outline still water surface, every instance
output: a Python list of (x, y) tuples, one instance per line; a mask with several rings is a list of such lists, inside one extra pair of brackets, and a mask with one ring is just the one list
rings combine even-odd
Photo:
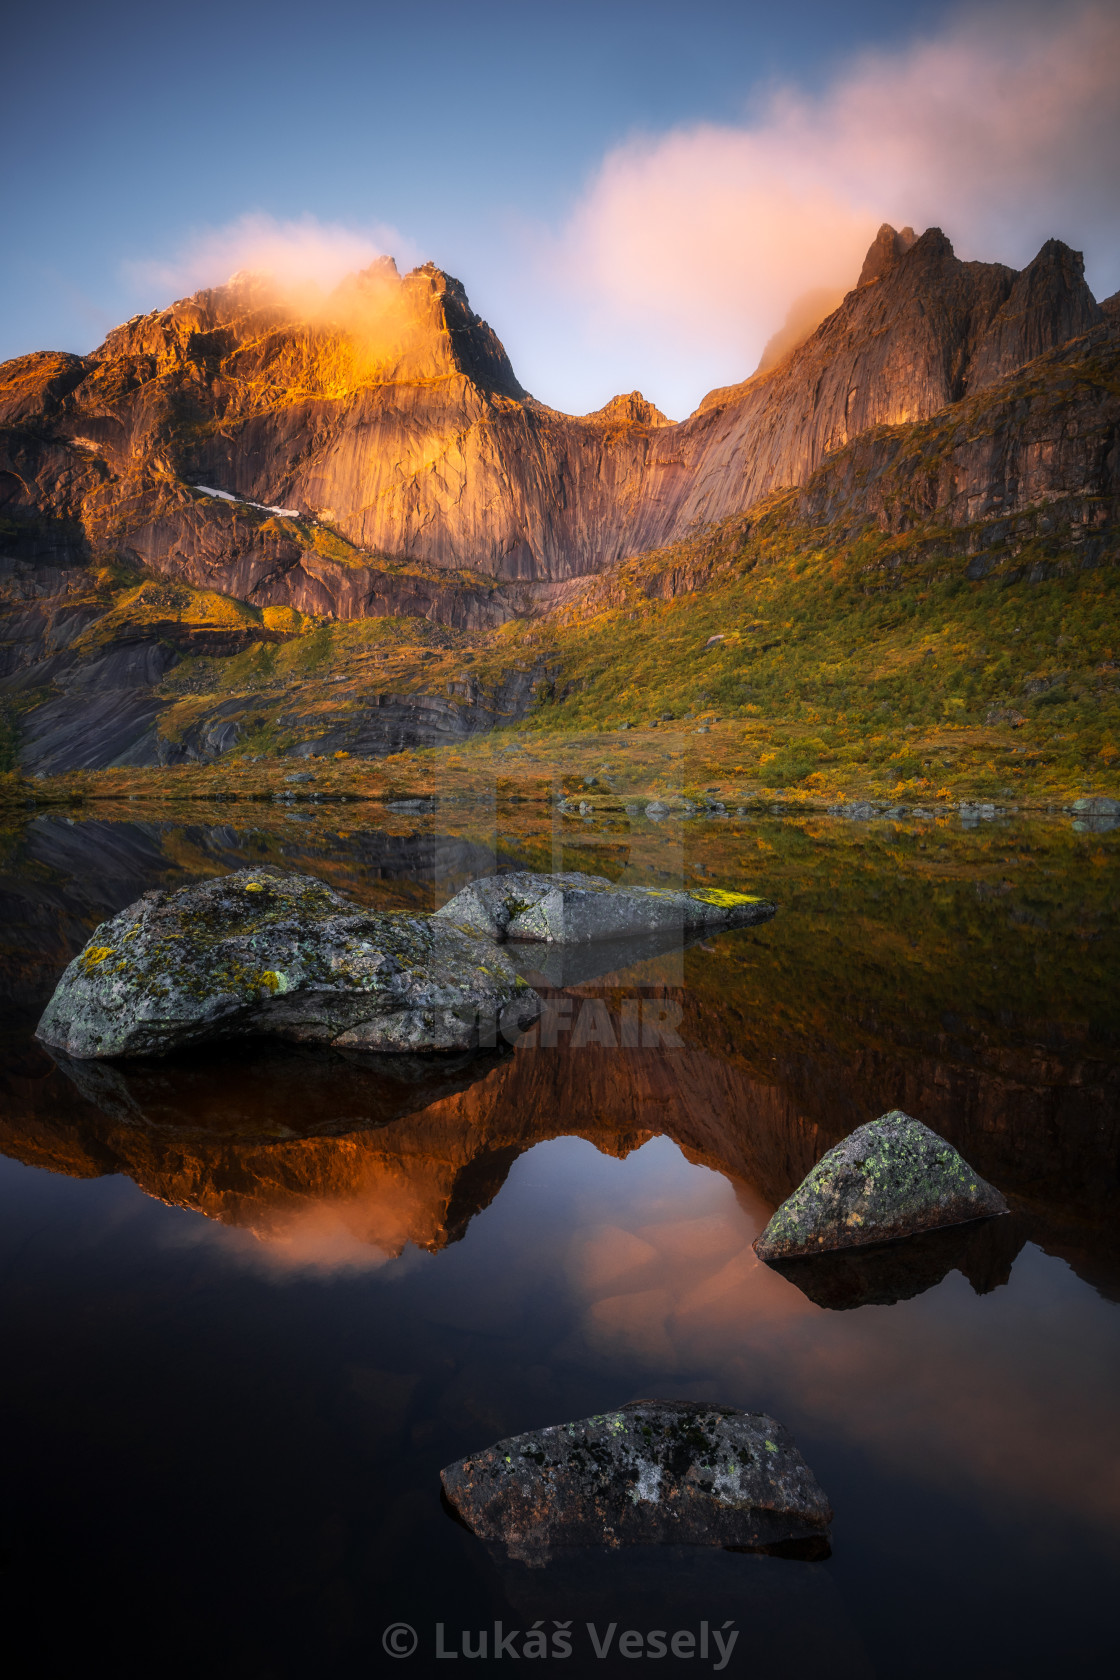
[[(93, 1656), (123, 1673), (284, 1677), (446, 1673), (447, 1653), (478, 1648), (479, 1632), (571, 1622), (573, 1653), (559, 1673), (705, 1672), (700, 1627), (737, 1629), (729, 1675), (1034, 1677), (1112, 1671), (1120, 1526), (1116, 1407), (1120, 1369), (1120, 1057), (1116, 1013), (1119, 837), (1050, 824), (934, 828), (767, 821), (603, 828), (490, 812), (348, 829), (324, 811), (303, 824), (34, 820), (4, 837), (3, 973), (6, 1025), (0, 1144), (6, 1636), (31, 1675), (82, 1672)], [(149, 888), (267, 860), (323, 875), (377, 906), (431, 906), (495, 866), (586, 867), (623, 879), (749, 883), (782, 903), (773, 923), (675, 951), (619, 952), (542, 975), (552, 1004), (544, 1034), (502, 1055), (435, 1067), (249, 1046), (159, 1065), (57, 1066), (29, 1038), (59, 971), (100, 919)], [(831, 1559), (815, 1564), (710, 1551), (576, 1555), (535, 1571), (491, 1553), (441, 1509), (440, 1466), (504, 1435), (646, 1397), (701, 1398), (771, 1412), (788, 1427), (836, 1508)], [(774, 1208), (832, 1141), (896, 1103), (948, 1135), (1013, 1202), (1012, 1217), (792, 1278), (760, 1266), (749, 1245)], [(693, 1632), (692, 1657), (619, 1656), (625, 1629)], [(418, 1630), (415, 1656), (387, 1656), (382, 1635), (398, 1621)], [(649, 1025), (638, 1048), (619, 1047), (626, 1010)], [(615, 1638), (600, 1660), (586, 1624)]]

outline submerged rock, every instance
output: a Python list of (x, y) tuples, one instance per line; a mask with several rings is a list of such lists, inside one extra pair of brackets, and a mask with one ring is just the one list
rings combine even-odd
[(776, 905), (755, 896), (718, 889), (680, 890), (654, 887), (616, 886), (606, 879), (576, 872), (550, 875), (515, 872), (473, 882), (436, 912), (436, 918), (497, 940), (520, 940), (575, 944), (679, 930), (683, 932), (756, 923), (774, 916)]
[(157, 1055), (208, 1039), (263, 1035), (377, 1051), (461, 1051), (494, 1037), (495, 1022), (527, 1024), (540, 1013), (540, 1000), (492, 945), (447, 922), (408, 913), (374, 913), (357, 906), (315, 878), (248, 869), (172, 891), (152, 891), (99, 927), (62, 976), (36, 1031), (40, 1041), (75, 1058)]
[(902, 1111), (896, 1109), (861, 1127), (828, 1151), (775, 1213), (753, 1247), (765, 1262), (888, 1241), (1009, 1211), (1000, 1192), (980, 1177), (945, 1139)]
[(830, 1504), (784, 1429), (768, 1416), (704, 1403), (637, 1401), (610, 1413), (509, 1438), (442, 1470), (443, 1494), (464, 1522), (482, 1539), (502, 1541), (513, 1556), (531, 1562), (545, 1562), (554, 1547), (639, 1543), (709, 1545), (762, 1551), (806, 1545), (827, 1556)]

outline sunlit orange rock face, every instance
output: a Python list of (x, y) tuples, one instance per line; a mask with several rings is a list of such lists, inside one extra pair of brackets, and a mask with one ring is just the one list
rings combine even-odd
[[(888, 228), (872, 249), (861, 282), (807, 338), (746, 382), (712, 392), (689, 419), (674, 426), (636, 391), (583, 418), (560, 415), (524, 392), (495, 333), (472, 312), (461, 284), (429, 264), (401, 277), (385, 262), (346, 282), (326, 301), (281, 300), (250, 275), (120, 326), (91, 357), (24, 356), (0, 369), (0, 500), (8, 516), (48, 521), (38, 540), (73, 558), (113, 545), (157, 570), (252, 602), (347, 617), (391, 610), (383, 574), (312, 544), (295, 526), (195, 493), (196, 483), (315, 517), (360, 548), (514, 581), (580, 576), (747, 508), (776, 487), (803, 485), (828, 456), (879, 426), (916, 422), (1006, 379), (1030, 360), (1089, 331), (1111, 332), (1083, 280), (1080, 256), (1052, 240), (1021, 274), (1001, 265), (960, 261), (937, 228), (910, 243)], [(1077, 462), (1039, 460), (1030, 476), (1031, 495), (1065, 492)], [(1022, 455), (1038, 442), (1021, 413), (1008, 446)]]

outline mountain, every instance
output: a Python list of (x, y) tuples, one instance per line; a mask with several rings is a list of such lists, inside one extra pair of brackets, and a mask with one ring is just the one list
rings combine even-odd
[[(244, 736), (244, 711), (221, 701), (168, 746), (165, 683), (186, 655), (233, 659), (248, 647), (298, 638), (316, 620), (411, 619), (474, 635), (569, 603), (592, 573), (608, 577), (631, 557), (694, 541), (787, 488), (800, 491), (799, 518), (842, 534), (870, 525), (899, 533), (936, 518), (961, 529), (1078, 496), (1090, 529), (1111, 524), (1120, 482), (1113, 383), (1097, 369), (1116, 351), (1117, 311), (1092, 299), (1078, 253), (1050, 240), (1025, 270), (958, 260), (943, 233), (881, 228), (855, 287), (818, 325), (811, 322), (828, 300), (801, 299), (751, 379), (711, 392), (689, 419), (674, 425), (637, 391), (580, 418), (557, 413), (525, 392), (493, 330), (472, 312), (461, 284), (428, 263), (402, 277), (388, 260), (348, 279), (325, 301), (299, 307), (252, 274), (122, 325), (88, 358), (42, 352), (0, 366), (0, 681), (21, 713), (22, 762), (48, 769), (214, 754)], [(432, 693), (421, 680), (378, 696), (377, 718), (345, 740), (350, 751), (381, 752), (470, 732), (522, 713), (547, 673), (531, 661), (483, 691), (472, 676)]]
[[(309, 581), (320, 555), (294, 528), (268, 530), (268, 511), (286, 509), (325, 525), (358, 549), (506, 579), (547, 580), (588, 573), (749, 506), (777, 486), (802, 484), (826, 456), (872, 426), (919, 421), (1101, 321), (1076, 253), (1052, 240), (1021, 275), (999, 264), (961, 263), (939, 229), (914, 239), (885, 228), (872, 247), (859, 284), (803, 344), (743, 384), (711, 392), (691, 418), (674, 427), (636, 392), (582, 419), (558, 414), (524, 393), (496, 336), (470, 309), (462, 285), (429, 264), (403, 277), (385, 262), (343, 284), (315, 317), (297, 318), (250, 275), (119, 327), (90, 358), (33, 355), (0, 368), (0, 421), (8, 426), (1, 466), (8, 517), (34, 513), (80, 524), (90, 547), (116, 547), (155, 571), (260, 604), (330, 612)], [(255, 512), (195, 489), (201, 485), (256, 504)], [(367, 603), (336, 603), (337, 616), (359, 615)]]

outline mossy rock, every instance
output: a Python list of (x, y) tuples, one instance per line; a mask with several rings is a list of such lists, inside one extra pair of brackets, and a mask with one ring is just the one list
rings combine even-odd
[(1008, 1212), (1004, 1196), (970, 1167), (952, 1145), (914, 1118), (896, 1109), (861, 1127), (828, 1151), (775, 1213), (753, 1246), (763, 1261), (792, 1258), (894, 1240), (922, 1232)]
[(504, 1543), (512, 1556), (536, 1565), (545, 1562), (556, 1547), (633, 1544), (710, 1545), (765, 1552), (807, 1544), (826, 1556), (832, 1512), (827, 1499), (784, 1428), (769, 1417), (707, 1403), (637, 1401), (609, 1413), (532, 1431), (500, 1442), (442, 1470), (441, 1479), (446, 1499), (479, 1537)]
[(540, 1001), (490, 942), (424, 914), (369, 912), (316, 879), (263, 868), (206, 880), (174, 891), (152, 891), (99, 927), (64, 972), (36, 1031), (42, 1042), (75, 1058), (154, 1056), (210, 1039), (262, 1035), (378, 1051), (461, 1051), (495, 1039), (499, 1025), (516, 1030), (539, 1015)]
[(607, 879), (576, 872), (543, 875), (526, 872), (515, 872), (472, 882), (437, 912), (435, 917), (492, 939), (574, 944), (639, 937), (676, 931), (683, 933), (754, 924), (772, 918), (777, 906), (757, 896), (723, 889), (682, 890), (656, 887), (616, 886)]

